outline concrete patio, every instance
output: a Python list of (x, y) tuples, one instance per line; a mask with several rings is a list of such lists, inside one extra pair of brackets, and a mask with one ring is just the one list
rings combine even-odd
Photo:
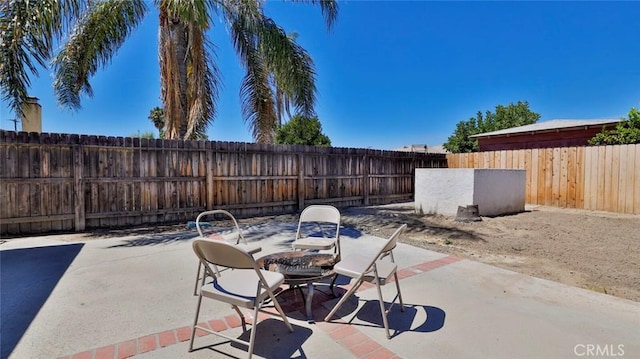
[[(281, 300), (295, 331), (290, 334), (280, 320), (266, 316), (258, 325), (258, 337), (254, 357), (281, 358), (567, 358), (587, 356), (609, 356), (640, 357), (640, 303), (523, 275), (483, 264), (399, 243), (395, 252), (406, 310), (402, 313), (397, 306), (390, 313), (391, 340), (386, 340), (374, 287), (361, 288), (349, 304), (339, 311), (340, 319), (330, 323), (324, 322), (323, 317), (338, 299), (318, 291), (314, 298), (313, 312), (316, 324), (307, 324), (301, 297), (293, 292)], [(197, 298), (192, 295), (197, 262), (190, 246), (196, 231), (186, 230), (119, 237), (99, 237), (75, 234), (12, 239), (0, 245), (2, 311), (1, 358), (122, 358), (132, 356), (143, 358), (246, 358), (246, 348), (211, 335), (197, 337), (195, 346), (201, 349), (188, 354), (188, 340)], [(284, 225), (265, 224), (247, 227), (240, 221), (248, 241), (259, 241), (263, 249), (257, 256), (289, 249), (296, 223)], [(232, 335), (242, 336), (238, 318), (229, 306), (209, 300), (204, 302), (202, 318), (214, 330), (223, 330)], [(383, 240), (346, 227), (341, 233), (343, 255), (374, 250), (372, 244)], [(386, 298), (392, 298), (394, 285), (383, 287)]]

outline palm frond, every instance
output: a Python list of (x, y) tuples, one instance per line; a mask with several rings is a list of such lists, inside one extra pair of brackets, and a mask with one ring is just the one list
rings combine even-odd
[(58, 102), (62, 105), (76, 109), (80, 108), (80, 97), (83, 92), (91, 98), (92, 90), (88, 80), (101, 67), (106, 66), (128, 36), (132, 31), (142, 20), (147, 10), (144, 0), (109, 0), (107, 1), (91, 2), (91, 6), (78, 22), (72, 32), (69, 39), (56, 57), (53, 64), (55, 73), (54, 89)]
[(216, 104), (219, 94), (220, 78), (218, 69), (214, 61), (210, 59), (215, 53), (213, 45), (206, 37), (202, 29), (197, 26), (189, 26), (189, 41), (190, 39), (187, 78), (187, 100), (189, 111), (187, 119), (187, 130), (184, 138), (200, 138), (215, 117), (216, 113), (215, 102)]
[(163, 9), (174, 18), (178, 18), (185, 23), (205, 29), (207, 28), (210, 21), (209, 11), (208, 10), (210, 1), (202, 0), (154, 0), (158, 8)]
[(230, 28), (237, 19), (243, 19), (245, 28), (249, 29), (252, 23), (254, 24), (260, 21), (262, 17), (263, 11), (261, 4), (261, 1), (251, 0), (216, 0), (208, 2), (213, 12), (217, 12), (223, 19)]
[(313, 60), (306, 50), (295, 42), (295, 38), (287, 35), (282, 28), (276, 25), (274, 21), (265, 17), (258, 33), (258, 48), (275, 80), (279, 89), (283, 91), (285, 96), (291, 99), (298, 112), (306, 116), (313, 116), (316, 97), (315, 72)]
[(334, 0), (292, 0), (296, 2), (310, 3), (314, 5), (320, 5), (322, 14), (325, 20), (326, 25), (328, 29), (331, 29), (337, 18), (338, 12), (338, 2)]
[(269, 72), (257, 48), (257, 40), (255, 34), (251, 28), (253, 24), (248, 24), (242, 18), (238, 18), (231, 26), (231, 32), (237, 52), (239, 53), (247, 72), (242, 81), (240, 92), (242, 106), (243, 119), (249, 126), (255, 140), (260, 143), (272, 143), (274, 138), (277, 121), (274, 108), (273, 96), (269, 82)]
[(3, 99), (8, 102), (10, 108), (17, 115), (22, 115), (21, 105), (26, 99), (28, 95), (27, 89), (30, 85), (30, 79), (29, 74), (38, 76), (38, 66), (47, 67), (47, 62), (51, 58), (54, 39), (60, 38), (63, 32), (84, 7), (85, 1), (77, 0), (45, 0), (37, 1), (5, 0), (0, 3), (0, 89)]

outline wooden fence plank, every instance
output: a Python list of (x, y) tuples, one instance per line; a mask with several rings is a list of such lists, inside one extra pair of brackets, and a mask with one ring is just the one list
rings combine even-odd
[(539, 149), (536, 148), (529, 151), (529, 161), (525, 167), (527, 171), (528, 180), (530, 181), (530, 186), (528, 194), (528, 203), (535, 204), (539, 204), (538, 199), (538, 178), (543, 177), (540, 175), (539, 158)]
[(627, 146), (626, 153), (626, 158), (625, 171), (623, 175), (625, 176), (625, 187), (620, 189), (625, 192), (624, 199), (624, 213), (634, 213), (634, 201), (635, 183), (636, 177), (640, 176), (639, 171), (640, 173), (640, 168), (634, 167), (635, 165), (636, 149), (640, 149), (640, 144), (633, 145)]
[(605, 210), (605, 177), (609, 177), (609, 173), (606, 172), (606, 154), (608, 145), (598, 148), (597, 167), (596, 175), (597, 177), (597, 183), (596, 187), (597, 193), (597, 200), (595, 210)]
[(571, 208), (576, 208), (576, 169), (576, 161), (577, 147), (568, 147), (567, 150), (567, 162), (566, 166), (567, 170), (567, 178), (566, 207)]
[(553, 206), (554, 196), (557, 187), (554, 187), (554, 179), (557, 178), (558, 174), (554, 172), (555, 168), (554, 167), (554, 150), (551, 148), (547, 148), (544, 153), (545, 163), (546, 173), (545, 171), (544, 186), (545, 186), (544, 191), (545, 196), (544, 199), (544, 204), (548, 206)]
[(84, 155), (82, 147), (78, 146), (73, 147), (74, 191), (75, 195), (74, 200), (74, 226), (76, 231), (84, 231), (86, 227), (85, 196), (83, 176), (84, 164)]
[(614, 211), (624, 213), (625, 211), (626, 195), (634, 192), (627, 192), (627, 158), (629, 157), (628, 152), (629, 146), (619, 146), (618, 158), (619, 174), (618, 183), (614, 191), (617, 198), (616, 210)]
[(584, 168), (585, 158), (585, 147), (577, 147), (575, 157), (575, 168), (576, 166), (575, 175), (575, 208), (583, 209), (585, 204), (584, 198), (585, 166)]
[(569, 160), (569, 152), (567, 147), (565, 147), (560, 149), (560, 177), (558, 197), (558, 207), (567, 207), (568, 201), (568, 176), (569, 168), (568, 170)]
[(620, 145), (616, 145), (611, 147), (611, 170), (610, 168), (611, 175), (611, 179), (609, 187), (606, 195), (610, 200), (609, 204), (606, 210), (609, 211), (617, 211), (618, 199), (618, 192), (620, 176)]
[(633, 191), (634, 195), (634, 199), (633, 214), (640, 214), (640, 144), (636, 144), (635, 147), (635, 167), (634, 165), (635, 170), (633, 172), (635, 176), (634, 180)]
[(613, 184), (612, 182), (614, 178), (613, 173), (613, 168), (614, 146), (606, 146), (605, 150), (604, 171), (605, 175), (603, 181), (603, 204), (600, 210), (607, 211), (612, 208), (612, 199), (610, 195), (612, 190)]
[(590, 171), (588, 172), (589, 186), (586, 187), (585, 193), (588, 194), (588, 198), (589, 206), (586, 208), (592, 210), (597, 210), (598, 196), (598, 185), (599, 177), (598, 173), (600, 164), (599, 155), (600, 157), (600, 147), (588, 147), (587, 150), (590, 155), (588, 164)]

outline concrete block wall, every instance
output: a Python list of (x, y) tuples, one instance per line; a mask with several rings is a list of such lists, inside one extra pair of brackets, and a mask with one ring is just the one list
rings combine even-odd
[(477, 205), (481, 216), (496, 216), (506, 214), (522, 212), (525, 206), (526, 170), (496, 169), (415, 169), (415, 209), (417, 213), (430, 214), (456, 215), (458, 206)]

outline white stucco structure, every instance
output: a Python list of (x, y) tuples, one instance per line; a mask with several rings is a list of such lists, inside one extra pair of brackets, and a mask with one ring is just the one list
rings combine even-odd
[(481, 216), (494, 216), (525, 211), (526, 170), (496, 169), (451, 169), (440, 168), (436, 169), (415, 169), (415, 209), (417, 213), (456, 215), (458, 206), (477, 205)]

